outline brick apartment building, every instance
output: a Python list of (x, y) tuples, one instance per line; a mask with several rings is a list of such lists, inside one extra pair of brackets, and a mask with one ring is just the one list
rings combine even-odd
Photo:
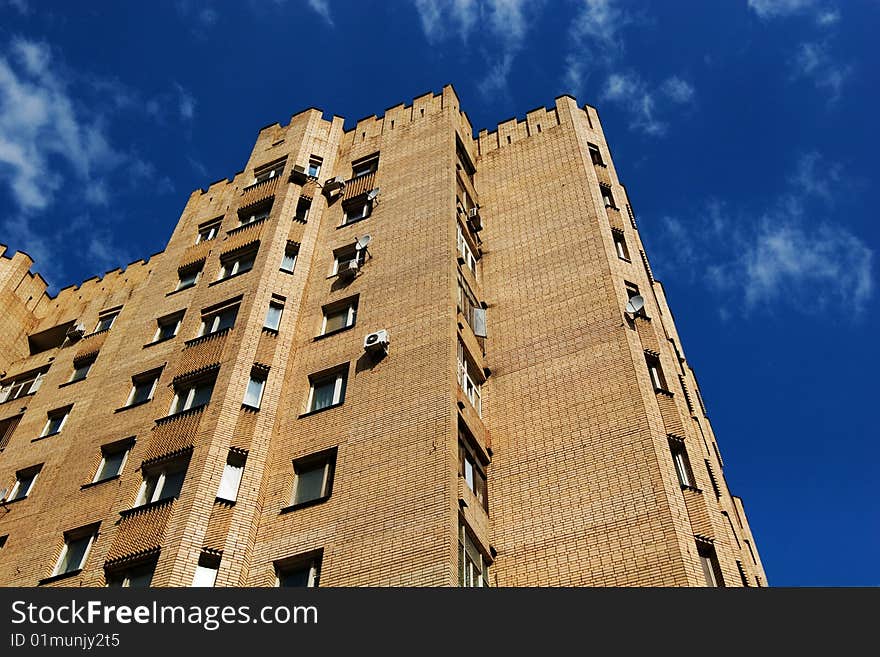
[(28, 586), (288, 586), (760, 586), (767, 583), (741, 501), (727, 489), (719, 450), (660, 283), (652, 277), (625, 189), (618, 180), (596, 110), (567, 96), (476, 136), (449, 86), (358, 122), (351, 131), (313, 108), (262, 129), (243, 171), (191, 194), (164, 252), (51, 295), (26, 254), (0, 255), (0, 489), (7, 488), (0, 512), (0, 584)]

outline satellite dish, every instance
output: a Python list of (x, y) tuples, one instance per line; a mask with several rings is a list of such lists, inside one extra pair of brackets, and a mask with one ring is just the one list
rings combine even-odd
[(356, 239), (356, 246), (355, 244), (357, 250), (363, 250), (367, 248), (371, 241), (371, 236), (368, 234), (363, 236)]
[(373, 188), (367, 195), (367, 199), (368, 201), (372, 201), (379, 195), (380, 189), (381, 188)]
[(626, 312), (632, 315), (637, 314), (644, 306), (644, 298), (640, 295), (635, 295), (630, 298), (626, 306)]

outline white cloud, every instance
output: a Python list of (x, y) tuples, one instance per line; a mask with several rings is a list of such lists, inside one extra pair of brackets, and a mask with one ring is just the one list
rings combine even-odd
[[(5, 53), (0, 53), (0, 164), (4, 165), (3, 179), (12, 192), (14, 199), (24, 211), (48, 207), (64, 179), (57, 165), (60, 161), (88, 187), (99, 185), (102, 173), (112, 169), (125, 158), (108, 143), (101, 117), (77, 107), (62, 78), (53, 70), (51, 52), (46, 44), (15, 38)], [(87, 195), (86, 200), (97, 201), (101, 195)]]
[(792, 61), (793, 78), (807, 78), (812, 80), (817, 89), (827, 94), (827, 101), (833, 104), (840, 98), (844, 84), (852, 73), (852, 66), (837, 63), (830, 55), (825, 44), (814, 42), (805, 42), (800, 45)]
[(331, 26), (334, 25), (331, 14), (330, 8), (327, 0), (308, 0), (308, 4), (312, 10), (313, 10)]
[(672, 101), (679, 104), (686, 104), (694, 101), (695, 91), (692, 85), (688, 82), (677, 76), (672, 76), (664, 81), (660, 87), (661, 92), (667, 96)]
[(2, 4), (7, 4), (15, 9), (20, 15), (27, 16), (30, 12), (30, 7), (26, 0), (8, 0)]
[(816, 0), (748, 0), (748, 5), (761, 19), (769, 19), (788, 16), (800, 13), (816, 8), (818, 4)]
[[(859, 313), (865, 309), (873, 296), (873, 250), (841, 222), (833, 222), (828, 216), (842, 177), (840, 165), (823, 161), (819, 153), (809, 153), (800, 157), (789, 180), (789, 189), (762, 208), (732, 206), (712, 199), (691, 217), (662, 217), (660, 221), (659, 245), (664, 257), (659, 260), (670, 271), (692, 283), (700, 282), (716, 293), (720, 312), (773, 312), (780, 309), (807, 314), (822, 312)], [(815, 177), (821, 172), (830, 173), (831, 179), (827, 185)], [(825, 205), (816, 206), (812, 200), (819, 198)]]
[(192, 94), (185, 89), (182, 85), (175, 83), (175, 87), (178, 95), (178, 109), (181, 120), (190, 121), (194, 118), (195, 114), (196, 101)]
[(636, 73), (612, 73), (608, 77), (604, 88), (600, 96), (602, 100), (618, 104), (623, 107), (629, 117), (631, 129), (650, 135), (656, 136), (663, 135), (667, 128), (666, 124), (656, 118), (657, 108), (656, 93), (650, 90), (645, 82)]
[(497, 62), (490, 66), (488, 72), (485, 76), (478, 84), (478, 88), (481, 94), (486, 98), (490, 98), (498, 94), (504, 94), (507, 90), (507, 79), (511, 69), (513, 61), (513, 55), (507, 53)]
[(836, 24), (840, 19), (840, 15), (839, 11), (835, 9), (823, 10), (816, 16), (816, 22), (821, 26), (828, 26)]

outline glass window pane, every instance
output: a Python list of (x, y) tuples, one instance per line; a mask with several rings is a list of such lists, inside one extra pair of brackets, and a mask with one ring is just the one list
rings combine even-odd
[(335, 384), (335, 379), (331, 379), (314, 384), (312, 410), (319, 410), (331, 406), (333, 403)]
[(119, 451), (104, 455), (103, 462), (96, 479), (97, 481), (115, 476), (120, 473), (127, 451)]
[(280, 325), (281, 316), (283, 311), (283, 307), (274, 304), (270, 304), (264, 325), (267, 328), (274, 330), (278, 330)]
[(243, 473), (243, 465), (237, 465), (226, 463), (216, 497), (233, 502), (237, 500), (237, 495)]
[(345, 309), (334, 311), (326, 315), (325, 333), (327, 333), (344, 328), (348, 325), (349, 308), (345, 308)]
[(199, 565), (196, 570), (191, 587), (213, 587), (215, 583), (218, 570), (216, 568), (212, 568)]
[(211, 397), (213, 389), (213, 382), (207, 384), (203, 384), (195, 388), (194, 394), (189, 408), (195, 408), (208, 403)]
[(244, 401), (244, 404), (256, 408), (260, 408), (261, 399), (265, 383), (265, 379), (262, 379), (251, 377), (248, 384)]
[(311, 567), (309, 563), (296, 568), (279, 570), (278, 575), (278, 583), (280, 587), (309, 587)]
[(67, 542), (67, 550), (61, 563), (58, 570), (59, 574), (70, 572), (81, 568), (91, 537), (91, 536)]
[(165, 480), (159, 499), (166, 499), (179, 496), (186, 474), (186, 469), (166, 473)]
[(135, 384), (130, 404), (132, 405), (145, 402), (149, 400), (153, 387), (154, 380), (150, 380)]
[(324, 483), (326, 463), (322, 462), (309, 468), (298, 469), (296, 475), (296, 488), (293, 503), (297, 504), (318, 499), (324, 495)]
[(217, 326), (213, 331), (220, 331), (234, 326), (237, 314), (237, 306), (236, 308), (232, 308), (219, 313), (218, 318)]

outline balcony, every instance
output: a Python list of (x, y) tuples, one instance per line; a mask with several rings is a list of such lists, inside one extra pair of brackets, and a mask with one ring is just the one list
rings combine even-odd
[(202, 416), (207, 405), (208, 404), (190, 409), (157, 420), (148, 440), (144, 456), (144, 464), (165, 457), (181, 453), (193, 448)]
[(216, 238), (210, 240), (206, 240), (190, 246), (185, 250), (178, 269), (185, 269), (205, 259), (215, 243)]
[(683, 438), (686, 436), (680, 413), (674, 398), (673, 393), (661, 390), (655, 391), (662, 419), (667, 433)]
[(283, 177), (279, 174), (263, 181), (252, 184), (242, 189), (242, 196), (239, 205), (239, 210), (243, 209), (274, 197)]
[(179, 361), (174, 371), (173, 380), (185, 375), (194, 374), (220, 364), (222, 360), (228, 336), (232, 329), (226, 328), (207, 335), (202, 336), (186, 341)]
[(345, 187), (342, 198), (343, 202), (356, 198), (371, 191), (374, 187), (376, 172), (373, 171), (369, 173), (346, 181)]
[(102, 331), (93, 333), (86, 336), (79, 341), (78, 347), (73, 359), (74, 362), (82, 361), (97, 355), (103, 346), (110, 329), (106, 329)]
[(132, 558), (159, 551), (163, 541), (166, 528), (175, 506), (175, 500), (172, 498), (159, 501), (151, 504), (133, 508), (121, 512), (121, 518), (114, 534), (113, 542), (107, 555), (105, 565), (113, 564)]

